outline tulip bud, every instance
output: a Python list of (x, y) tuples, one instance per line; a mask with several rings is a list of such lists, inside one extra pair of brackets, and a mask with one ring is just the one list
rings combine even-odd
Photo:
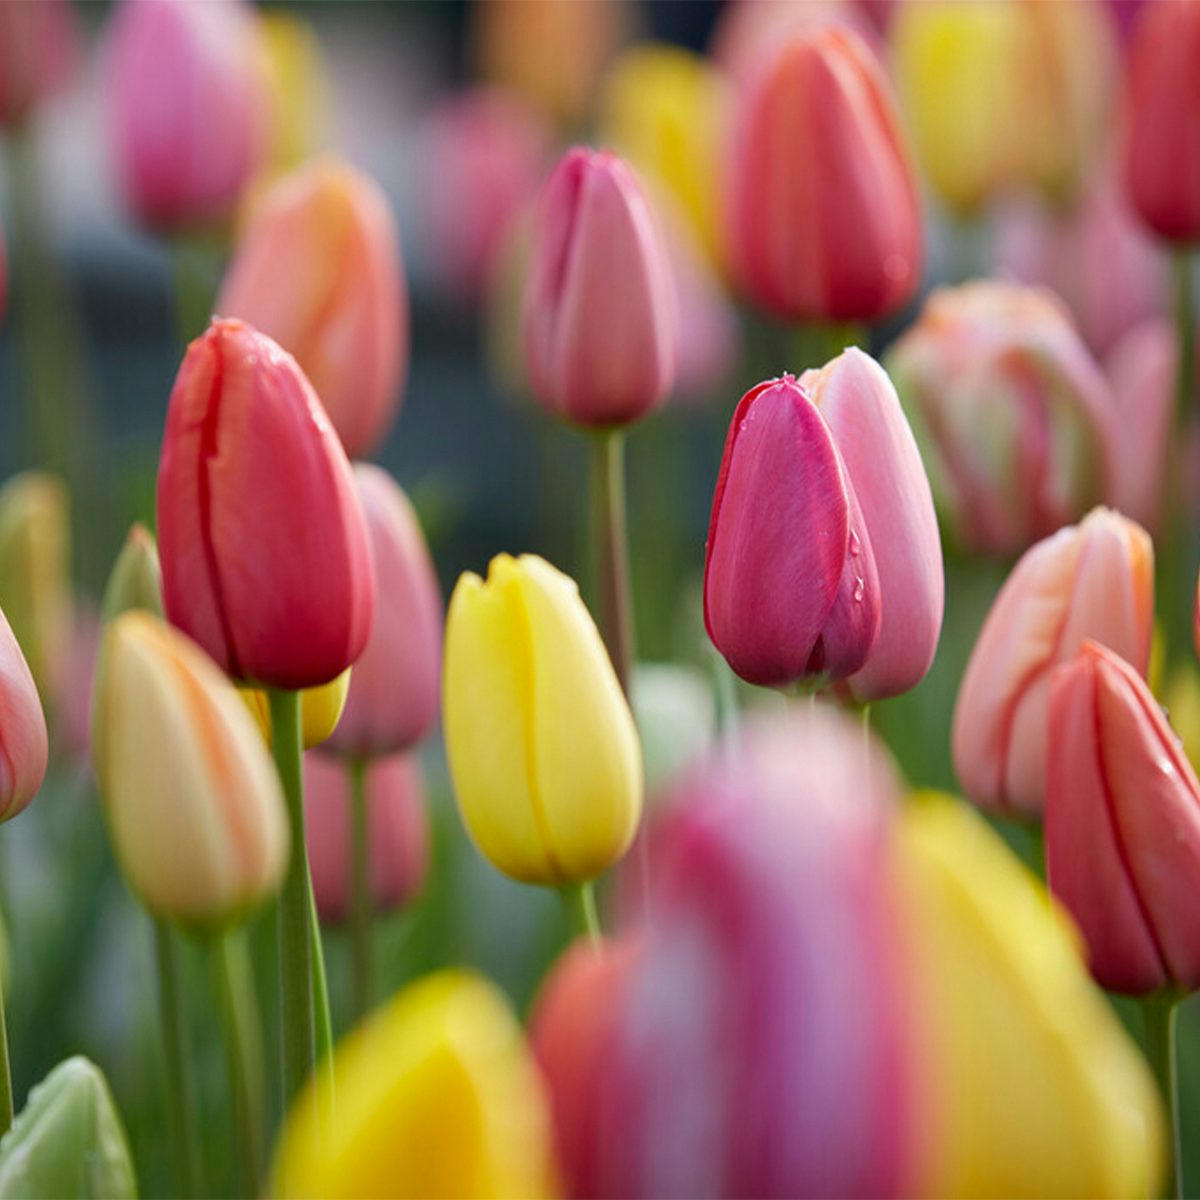
[(929, 797), (902, 808), (897, 824), (893, 866), (898, 916), (905, 926), (904, 952), (924, 1078), (925, 1161), (909, 1193), (935, 1197), (989, 1196), (1153, 1196), (1161, 1174), (1164, 1122), (1153, 1077), (1110, 1007), (1089, 979), (1067, 916), (978, 816), (947, 797)]
[(96, 1065), (80, 1055), (59, 1063), (41, 1082), (31, 1089), (25, 1106), (0, 1145), (0, 1197), (72, 1197), (82, 1200), (134, 1200), (138, 1195), (137, 1179), (125, 1131), (104, 1075)]
[(535, 394), (549, 411), (581, 425), (601, 427), (624, 424), (644, 416), (664, 400), (674, 380), (677, 318), (669, 267), (659, 230), (632, 171), (615, 155), (577, 148), (562, 157), (542, 192), (523, 304), (523, 332), (526, 363)]
[(418, 520), (403, 490), (383, 468), (360, 463), (354, 467), (354, 480), (370, 539), (376, 582), (375, 617), (366, 647), (354, 666), (345, 711), (330, 737), (328, 750), (353, 757), (368, 758), (411, 748), (429, 733), (437, 719), (441, 684), (442, 602), (437, 578)]
[(1114, 475), (1115, 411), (1109, 385), (1058, 300), (1045, 291), (989, 280), (934, 291), (917, 321), (894, 345), (886, 361), (918, 438), (938, 502), (959, 541), (970, 550), (992, 553), (1016, 552), (1110, 498)]
[(0, 726), (0, 823), (14, 816), (26, 807), (40, 788), (46, 771), (48, 755), (48, 735), (42, 708), (32, 674), (2, 610), (0, 610), (0, 714), (4, 714)]
[(39, 105), (63, 90), (75, 75), (82, 58), (82, 41), (73, 6), (68, 0), (17, 0), (0, 5), (0, 126), (12, 127), (26, 120)]
[(301, 1094), (287, 1118), (276, 1148), (269, 1194), (292, 1200), (308, 1197), (336, 1200), (373, 1196), (415, 1197), (454, 1196), (543, 1198), (555, 1192), (549, 1109), (542, 1082), (519, 1025), (499, 991), (482, 978), (461, 970), (446, 970), (414, 982), (340, 1042), (333, 1055), (333, 1083), (338, 1104), (332, 1128), (326, 1126), (318, 1075)]
[(189, 348), (171, 395), (158, 474), (157, 519), (167, 619), (194, 638), (230, 676), (273, 687), (299, 689), (326, 683), (341, 674), (360, 655), (369, 634), (373, 612), (373, 577), (367, 533), (346, 457), (322, 406), (293, 358), (265, 336), (237, 320), (217, 320)]
[(9, 479), (0, 490), (0, 607), (6, 615), (26, 657), (41, 695), (50, 696), (54, 671), (69, 636), (71, 617), (69, 496), (64, 485), (55, 475), (29, 470)]
[[(403, 907), (421, 892), (428, 871), (429, 832), (419, 759), (413, 754), (399, 754), (365, 763), (370, 892), (373, 912)], [(346, 920), (351, 910), (351, 780), (348, 765), (321, 752), (304, 756), (305, 826), (316, 904), (322, 922), (335, 924)]]
[(1089, 640), (1074, 659), (1056, 671), (1051, 685), (1045, 815), (1047, 876), (1050, 887), (1075, 918), (1087, 943), (1092, 973), (1104, 988), (1146, 995), (1165, 987), (1200, 988), (1200, 927), (1195, 914), (1195, 881), (1200, 875), (1200, 784), (1175, 734), (1142, 677), (1113, 652)]
[(120, 616), (108, 627), (102, 646), (93, 723), (94, 764), (117, 858), (133, 890), (155, 915), (193, 928), (208, 929), (230, 923), (272, 893), (280, 884), (288, 862), (288, 825), (278, 777), (254, 723), (234, 688), (205, 654), (183, 635), (147, 613), (133, 611)]
[[(274, 340), (293, 355), (318, 395), (349, 456), (362, 456), (376, 447), (391, 426), (398, 408), (408, 357), (408, 301), (395, 222), (385, 195), (368, 176), (331, 158), (312, 163), (276, 183), (257, 201), (215, 304), (222, 315), (241, 318)], [(280, 285), (279, 262), (295, 264), (285, 287)]]
[(125, 611), (141, 609), (161, 618), (163, 614), (161, 570), (154, 536), (138, 521), (131, 528), (111, 573), (106, 587), (102, 608), (102, 619), (106, 624)]
[(1032, 547), (1017, 563), (987, 616), (963, 676), (953, 717), (952, 750), (958, 779), (969, 798), (986, 809), (1037, 818), (1042, 812), (1045, 791), (1048, 689), (1054, 668), (1073, 659), (1086, 639), (1108, 646), (1144, 673), (1148, 662), (1153, 625), (1153, 546), (1142, 527), (1109, 510), (1096, 509), (1080, 525), (1068, 527)]
[(874, 321), (896, 310), (911, 298), (919, 284), (923, 255), (921, 225), (916, 188), (884, 72), (868, 46), (850, 31), (831, 26), (802, 31), (792, 36), (748, 89), (735, 129), (730, 198), (730, 252), (736, 277), (755, 304), (792, 321)]
[(212, 0), (203, 4), (184, 0), (121, 0), (108, 33), (106, 85), (115, 169), (125, 200), (139, 220), (150, 226), (170, 229), (214, 223), (227, 218), (262, 157), (265, 131), (260, 117), (265, 100), (257, 33), (249, 8), (237, 0)]
[(329, 83), (318, 37), (310, 24), (300, 16), (279, 9), (256, 13), (265, 69), (265, 81), (270, 115), (269, 134), (263, 160), (263, 172), (269, 178), (275, 178), (298, 167), (327, 141), (330, 110)]
[(1188, 243), (1200, 238), (1200, 147), (1200, 94), (1195, 87), (1196, 64), (1200, 59), (1200, 8), (1193, 3), (1145, 4), (1128, 50), (1125, 75), (1123, 160), (1126, 189), (1138, 216), (1161, 237)]
[(605, 871), (624, 854), (635, 834), (641, 812), (643, 779), (640, 750), (633, 719), (600, 636), (572, 580), (535, 555), (494, 557), (486, 581), (469, 572), (461, 577), (451, 599), (446, 628), (443, 721), (448, 764), (464, 823), (479, 850), (500, 870), (516, 879), (555, 886), (587, 880)]
[[(329, 683), (301, 690), (300, 697), (301, 742), (304, 748), (309, 749), (325, 743), (338, 725), (344, 711), (350, 684), (351, 672), (349, 668)], [(265, 692), (254, 688), (238, 687), (238, 693), (257, 723), (267, 746), (272, 747), (273, 737), (269, 699)]]
[(715, 492), (706, 550), (704, 593), (705, 624), (711, 640), (739, 676), (758, 685), (785, 686), (800, 680), (837, 681), (853, 675), (865, 665), (879, 634), (881, 619), (880, 583), (870, 536), (853, 485), (829, 427), (804, 388), (791, 375), (764, 382), (745, 394), (733, 415)]

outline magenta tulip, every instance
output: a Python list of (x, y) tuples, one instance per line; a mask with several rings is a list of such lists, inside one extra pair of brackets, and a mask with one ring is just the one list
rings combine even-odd
[(40, 788), (47, 767), (48, 751), (47, 729), (38, 693), (26, 661), (4, 614), (0, 611), (0, 822), (16, 815), (26, 807)]
[(626, 424), (645, 415), (664, 400), (675, 378), (677, 342), (675, 300), (666, 253), (654, 217), (631, 170), (614, 154), (577, 148), (567, 153), (552, 173), (541, 195), (523, 307), (523, 329), (526, 366), (537, 397), (549, 411), (580, 425), (598, 427)]
[(1146, 995), (1165, 987), (1200, 988), (1200, 922), (1197, 918), (1197, 881), (1200, 877), (1200, 783), (1164, 713), (1135, 669), (1108, 648), (1087, 641), (1076, 658), (1056, 672), (1050, 697), (1045, 822), (1048, 881), (1083, 931), (1092, 971), (1103, 987)]
[(322, 406), (294, 359), (268, 338), (237, 320), (217, 320), (189, 347), (171, 395), (158, 474), (156, 517), (167, 619), (193, 638), (234, 678), (277, 688), (303, 688), (331, 681), (355, 661), (366, 643), (373, 617), (374, 581), (367, 531), (345, 454)]

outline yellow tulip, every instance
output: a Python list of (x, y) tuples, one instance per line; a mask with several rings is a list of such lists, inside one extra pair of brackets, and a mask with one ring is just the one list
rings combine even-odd
[(551, 1195), (555, 1189), (549, 1106), (543, 1084), (519, 1026), (499, 992), (484, 979), (464, 971), (448, 970), (412, 983), (341, 1042), (334, 1051), (333, 1074), (336, 1108), (332, 1129), (324, 1127), (319, 1083), (310, 1083), (291, 1110), (276, 1148), (270, 1193), (283, 1197), (321, 1197), (325, 1200), (420, 1197), (533, 1198)]
[(94, 711), (92, 744), (95, 769), (116, 855), (133, 890), (155, 915), (203, 930), (233, 920), (274, 891), (281, 882), (288, 860), (288, 825), (279, 781), (261, 737), (232, 684), (202, 650), (179, 632), (145, 611), (128, 611), (108, 625), (101, 650)]
[(443, 722), (449, 767), (464, 822), (478, 848), (500, 870), (517, 879), (556, 886), (591, 879), (619, 860), (632, 841), (641, 813), (643, 784), (641, 754), (633, 719), (602, 642), (573, 581), (536, 555), (494, 557), (485, 582), (472, 572), (462, 575), (451, 599), (446, 628), (443, 686)]
[[(302, 744), (306, 750), (319, 745), (330, 737), (337, 725), (345, 708), (352, 668), (348, 668), (329, 683), (302, 690), (300, 707)], [(268, 697), (264, 691), (248, 687), (239, 687), (238, 692), (246, 706), (255, 719), (268, 749), (272, 744), (271, 718)]]
[(1163, 703), (1169, 714), (1171, 725), (1180, 737), (1186, 755), (1194, 767), (1200, 770), (1200, 675), (1191, 663), (1185, 662), (1179, 665), (1171, 675), (1165, 689), (1161, 694)]
[(291, 14), (275, 11), (259, 14), (258, 22), (268, 100), (269, 131), (263, 169), (264, 176), (273, 179), (294, 169), (325, 146), (328, 139), (329, 87), (319, 41), (308, 21)]
[(1088, 975), (1074, 926), (1037, 880), (1021, 866), (978, 814), (946, 796), (918, 798), (901, 816), (897, 836), (897, 878), (910, 926), (915, 1009), (924, 1026), (924, 1055), (932, 1112), (927, 1163), (917, 1193), (932, 1196), (1127, 1196), (1152, 1194), (1161, 1168), (1164, 1128), (1155, 1084), (1140, 1055)]
[(607, 79), (601, 103), (601, 140), (626, 156), (650, 183), (658, 185), (668, 194), (691, 227), (697, 244), (703, 247), (714, 264), (719, 262), (720, 235), (719, 222), (720, 155), (724, 144), (729, 103), (728, 84), (707, 59), (680, 47), (644, 42), (618, 58)]

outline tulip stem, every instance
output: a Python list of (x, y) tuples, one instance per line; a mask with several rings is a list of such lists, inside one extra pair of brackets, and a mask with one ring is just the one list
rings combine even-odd
[(370, 1010), (373, 992), (372, 902), (370, 881), (369, 820), (366, 781), (366, 761), (356, 757), (349, 764), (351, 791), (351, 881), (352, 885), (351, 930), (355, 985), (354, 1002), (355, 1019), (361, 1019)]
[(631, 665), (633, 657), (633, 604), (630, 579), (625, 484), (624, 432), (620, 429), (607, 429), (591, 433), (591, 473), (592, 529), (597, 568), (597, 584), (600, 595), (600, 626), (606, 647), (624, 693), (628, 698)]
[(242, 931), (234, 930), (218, 938), (213, 947), (213, 967), (229, 1078), (230, 1104), (242, 1194), (248, 1197), (258, 1196), (261, 1173), (264, 1100), (262, 1069), (262, 1043), (250, 964)]
[(1143, 999), (1142, 1003), (1145, 1026), (1146, 1054), (1160, 1088), (1169, 1119), (1167, 1157), (1167, 1174), (1164, 1183), (1164, 1195), (1168, 1197), (1180, 1197), (1184, 1194), (1180, 1159), (1179, 1106), (1175, 1036), (1179, 994), (1172, 990), (1163, 990)]
[(589, 880), (582, 883), (565, 885), (561, 889), (561, 895), (571, 923), (572, 935), (576, 937), (588, 936), (593, 946), (598, 947), (602, 939), (602, 935), (597, 908), (594, 881)]
[(6, 1133), (12, 1125), (14, 1112), (8, 1042), (7, 1025), (4, 1007), (3, 986), (0, 982), (0, 1134)]
[(167, 1112), (170, 1129), (172, 1169), (176, 1194), (186, 1197), (199, 1197), (205, 1193), (199, 1173), (200, 1158), (191, 1062), (186, 1032), (178, 969), (177, 950), (171, 931), (164, 921), (154, 917), (153, 924), (156, 964), (167, 1088)]
[(1192, 260), (1190, 250), (1185, 246), (1175, 251), (1173, 259), (1175, 294), (1175, 310), (1179, 348), (1176, 400), (1177, 430), (1185, 433), (1192, 417), (1196, 364), (1196, 322), (1195, 299), (1192, 277)]

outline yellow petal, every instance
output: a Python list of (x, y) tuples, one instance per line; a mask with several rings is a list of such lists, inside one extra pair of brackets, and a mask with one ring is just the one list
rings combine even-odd
[[(329, 683), (301, 690), (301, 734), (304, 749), (310, 749), (326, 741), (335, 729), (345, 707), (352, 668), (348, 668)], [(238, 693), (257, 724), (267, 748), (272, 746), (272, 733), (269, 700), (265, 692), (249, 687), (238, 686)]]

